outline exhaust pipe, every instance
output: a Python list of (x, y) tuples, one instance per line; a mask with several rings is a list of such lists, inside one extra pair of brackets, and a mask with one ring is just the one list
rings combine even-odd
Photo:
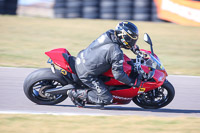
[(45, 93), (54, 94), (52, 95), (60, 94), (67, 95), (67, 91), (73, 89), (75, 89), (75, 86), (71, 84), (67, 84), (69, 85), (66, 85), (60, 88), (54, 88), (46, 90)]

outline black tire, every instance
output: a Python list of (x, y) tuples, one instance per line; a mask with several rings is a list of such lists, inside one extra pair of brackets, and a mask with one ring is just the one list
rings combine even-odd
[(133, 7), (143, 8), (150, 7), (151, 6), (151, 2), (153, 1), (149, 0), (134, 0), (133, 5), (135, 6)]
[(54, 17), (57, 18), (64, 18), (65, 16), (65, 8), (55, 8), (54, 11)]
[(82, 1), (80, 0), (67, 0), (66, 5), (67, 8), (78, 8), (82, 6)]
[(65, 14), (60, 14), (54, 13), (54, 17), (57, 18), (65, 18)]
[(66, 5), (65, 19), (66, 18), (80, 18), (82, 15), (81, 11), (82, 13), (82, 1), (80, 0), (67, 0)]
[(83, 0), (82, 16), (83, 18), (87, 18), (94, 19), (99, 18), (99, 7), (100, 1), (98, 0)]
[(118, 7), (128, 7), (133, 4), (133, 1), (131, 0), (117, 0), (116, 3)]
[[(161, 89), (165, 90), (161, 93), (163, 93), (164, 96), (164, 93), (163, 92), (166, 91), (167, 93), (165, 97), (159, 101), (157, 102), (153, 102), (148, 99), (148, 100), (147, 102), (147, 98), (146, 98), (148, 93), (151, 93), (151, 91), (137, 96), (133, 98), (133, 102), (137, 105), (145, 109), (156, 109), (161, 108), (169, 104), (173, 99), (175, 95), (175, 91), (173, 86), (172, 85), (169, 81), (165, 81), (163, 85), (162, 85), (160, 89)], [(145, 97), (145, 99), (143, 98), (141, 97)]]
[(115, 19), (115, 14), (113, 13), (101, 13), (100, 16), (101, 19)]
[(83, 8), (83, 13), (82, 11), (83, 15), (83, 18), (91, 18), (92, 19), (99, 18), (99, 8), (94, 6), (86, 6), (84, 7)]
[(115, 19), (116, 15), (116, 10), (115, 6), (116, 8), (116, 4), (115, 0), (101, 0), (100, 5), (100, 11), (99, 15), (100, 13), (100, 18), (103, 19)]
[[(24, 92), (28, 99), (29, 99), (33, 102), (40, 105), (53, 105), (59, 103), (63, 101), (67, 98), (67, 95), (56, 95), (54, 99), (50, 99), (41, 95), (42, 92), (40, 92), (41, 88), (49, 89), (52, 88), (60, 87), (66, 85), (67, 83), (63, 78), (59, 70), (56, 70), (55, 74), (52, 72), (50, 68), (43, 68), (35, 71), (28, 75), (24, 82)], [(39, 91), (36, 90), (39, 89)]]
[(94, 7), (92, 6), (97, 6), (98, 8), (99, 4), (99, 0), (83, 0), (83, 6), (85, 7), (89, 7), (87, 6), (92, 7), (90, 6)]
[(75, 7), (77, 8), (69, 7), (67, 9), (66, 7), (65, 13), (65, 17), (68, 18), (80, 18), (81, 16), (81, 9), (82, 11), (81, 7)]
[(134, 8), (133, 11), (133, 19), (137, 21), (149, 21), (151, 17), (151, 9), (149, 8)]
[(95, 14), (83, 14), (83, 18), (94, 19), (95, 19), (99, 18), (99, 14), (97, 13), (93, 13)]
[(55, 0), (54, 4), (54, 8), (65, 8), (65, 2), (66, 4), (65, 0), (58, 0), (60, 1), (56, 0)]
[(132, 9), (133, 11), (132, 7), (118, 7), (116, 10), (116, 11), (118, 14), (123, 13), (133, 14), (132, 13)]
[(5, 0), (7, 1), (3, 1), (5, 2), (4, 5), (4, 13), (10, 15), (16, 15), (17, 5), (17, 0)]
[(131, 20), (132, 19), (132, 15), (129, 13), (119, 13), (116, 15), (116, 19), (119, 20)]
[(113, 7), (113, 9), (116, 5), (116, 4), (115, 0), (101, 0), (100, 5), (100, 7)]
[(142, 14), (134, 14), (133, 16), (133, 20), (140, 21), (150, 21), (150, 17), (152, 17), (148, 14), (144, 14), (140, 13)]
[(65, 14), (65, 8), (57, 8), (54, 10), (54, 14)]
[(65, 13), (65, 18), (80, 18), (81, 16), (81, 14), (79, 13), (67, 13), (66, 15)]
[(4, 10), (4, 0), (0, 0), (0, 14), (4, 14), (5, 13)]
[(109, 7), (101, 7), (100, 9), (100, 13), (115, 13), (115, 8)]

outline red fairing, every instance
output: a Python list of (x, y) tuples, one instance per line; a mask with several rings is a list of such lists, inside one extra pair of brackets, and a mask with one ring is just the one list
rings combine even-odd
[(54, 49), (50, 51), (44, 53), (46, 54), (46, 55), (50, 57), (53, 62), (60, 67), (71, 73), (73, 73), (71, 68), (70, 68), (69, 64), (65, 59), (62, 54), (65, 53), (69, 55), (70, 56), (72, 55), (64, 48), (57, 48), (59, 49)]
[(150, 71), (148, 67), (143, 65), (141, 65), (142, 70), (143, 69), (145, 73), (149, 73)]
[[(160, 86), (164, 83), (162, 82), (142, 82), (143, 85), (138, 88), (133, 89), (133, 87), (131, 87), (127, 89), (117, 90), (111, 91), (111, 93), (113, 96), (113, 103), (116, 104), (127, 104), (131, 102), (132, 98), (145, 92), (147, 92), (159, 87)], [(140, 90), (140, 88), (143, 88), (143, 91)]]
[[(112, 73), (112, 70), (110, 69), (102, 75), (105, 75), (103, 76), (111, 77), (111, 80), (107, 82), (104, 83), (107, 85), (123, 85), (125, 84), (118, 81), (119, 80), (114, 79), (114, 77)], [(127, 61), (131, 61), (130, 58), (128, 58), (124, 53), (124, 57), (123, 68), (125, 73), (129, 76), (131, 72), (132, 66), (127, 63)]]
[(111, 91), (111, 93), (113, 96), (113, 103), (116, 104), (126, 104), (130, 103), (134, 95), (135, 97), (137, 94), (137, 89), (133, 89), (132, 87), (128, 89), (119, 90)]
[(156, 70), (154, 76), (153, 77), (156, 82), (159, 83), (163, 84), (163, 83), (168, 75), (167, 75), (166, 71), (162, 70)]

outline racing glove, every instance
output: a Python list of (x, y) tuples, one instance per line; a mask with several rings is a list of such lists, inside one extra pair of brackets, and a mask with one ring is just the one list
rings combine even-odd
[(140, 46), (136, 45), (132, 47), (131, 51), (135, 54), (137, 55), (140, 51), (139, 47)]
[(142, 78), (142, 75), (140, 73), (134, 82), (133, 80), (133, 82), (128, 85), (131, 86), (135, 88), (136, 86), (136, 88), (140, 87), (141, 82)]

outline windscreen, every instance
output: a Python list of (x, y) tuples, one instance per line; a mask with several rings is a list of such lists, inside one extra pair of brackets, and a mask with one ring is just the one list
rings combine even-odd
[(147, 52), (145, 52), (147, 55), (146, 60), (143, 65), (144, 65), (151, 68), (160, 70), (164, 70), (164, 68), (160, 61), (158, 57), (155, 57), (151, 54)]

